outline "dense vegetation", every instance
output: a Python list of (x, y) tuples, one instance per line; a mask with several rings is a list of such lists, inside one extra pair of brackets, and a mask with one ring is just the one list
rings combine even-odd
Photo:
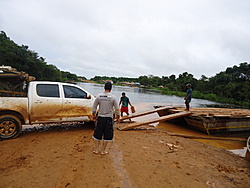
[(26, 72), (30, 75), (36, 77), (36, 80), (62, 81), (68, 80), (72, 80), (77, 81), (77, 75), (73, 74), (69, 72), (60, 71), (56, 66), (52, 65), (46, 63), (45, 58), (37, 56), (39, 54), (35, 52), (30, 50), (28, 46), (24, 45), (19, 46), (8, 37), (5, 33), (6, 32), (1, 31), (0, 36), (0, 65), (10, 66), (17, 69), (18, 71), (22, 71)]
[(96, 81), (103, 80), (112, 80), (116, 83), (121, 81), (134, 82), (138, 82), (148, 88), (152, 88), (162, 90), (163, 93), (171, 95), (184, 96), (186, 89), (186, 84), (191, 82), (193, 90), (193, 97), (196, 98), (211, 100), (212, 101), (228, 103), (240, 105), (240, 106), (250, 108), (250, 64), (245, 62), (239, 64), (239, 66), (230, 67), (214, 76), (209, 78), (203, 75), (201, 77), (198, 81), (192, 74), (185, 72), (181, 74), (177, 77), (175, 75), (165, 76), (160, 77), (151, 75), (147, 76), (141, 76), (138, 78), (127, 78), (126, 80), (122, 78), (106, 77), (97, 76), (91, 79)]
[[(250, 64), (246, 62), (238, 64), (238, 66), (230, 67), (214, 76), (209, 78), (203, 75), (202, 75), (200, 79), (196, 79), (192, 74), (185, 72), (176, 76), (174, 75), (158, 77), (153, 75), (145, 76), (141, 76), (138, 78), (96, 76), (90, 80), (99, 82), (105, 80), (111, 80), (115, 83), (124, 82), (138, 82), (145, 87), (150, 88), (156, 88), (163, 91), (162, 92), (170, 95), (185, 96), (186, 84), (191, 82), (193, 90), (193, 97), (207, 100), (237, 104), (241, 106), (250, 108)], [(55, 65), (48, 65), (43, 57), (39, 57), (37, 53), (28, 49), (28, 46), (20, 46), (11, 41), (3, 31), (0, 32), (0, 65), (11, 66), (19, 71), (27, 72), (30, 76), (35, 76), (37, 80), (63, 81), (68, 80), (72, 80), (77, 81), (79, 77), (76, 75), (69, 72), (60, 71)], [(84, 76), (82, 79), (86, 79)]]
[(100, 82), (108, 80), (112, 80), (114, 83), (127, 82), (138, 82), (138, 78), (134, 78), (122, 77), (116, 77), (100, 76), (96, 76), (93, 78), (91, 78), (91, 80), (96, 82)]

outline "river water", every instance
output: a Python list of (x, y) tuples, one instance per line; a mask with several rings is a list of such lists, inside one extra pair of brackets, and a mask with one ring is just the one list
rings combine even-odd
[[(154, 104), (155, 105), (159, 105), (178, 106), (184, 106), (184, 99), (181, 97), (166, 95), (160, 93), (159, 91), (149, 90), (142, 88), (133, 87), (117, 86), (113, 85), (112, 92), (113, 94), (117, 96), (118, 100), (121, 96), (121, 92), (125, 92), (134, 106), (139, 105), (140, 107), (141, 103), (143, 103), (147, 106), (143, 110), (153, 109)], [(100, 93), (104, 91), (104, 85), (102, 84), (86, 83), (76, 83), (80, 86), (95, 96)], [(208, 105), (215, 105), (219, 103), (216, 103), (211, 101), (199, 99), (195, 99), (193, 98), (191, 103), (192, 107), (205, 107)]]
[[(184, 107), (184, 99), (181, 97), (166, 95), (163, 94), (158, 91), (150, 90), (142, 88), (131, 87), (121, 86), (117, 86), (113, 85), (112, 92), (117, 98), (119, 100), (122, 92), (125, 92), (127, 97), (129, 97), (130, 101), (135, 108), (136, 112), (140, 112), (149, 110), (153, 109), (155, 105)], [(197, 141), (210, 145), (214, 146), (214, 147), (226, 149), (236, 154), (244, 157), (246, 154), (246, 144), (245, 142), (214, 140), (198, 139)], [(158, 128), (176, 133), (191, 135), (199, 136), (203, 136), (206, 134), (192, 130), (184, 126), (174, 124), (167, 122), (162, 122), (158, 123), (152, 125), (159, 127)], [(104, 91), (104, 84), (86, 83), (76, 83), (90, 93), (95, 96), (100, 93)], [(198, 99), (193, 98), (190, 104), (192, 109), (192, 107), (206, 107), (216, 105), (220, 105), (222, 104), (206, 100)], [(139, 117), (132, 120), (139, 121), (143, 121), (151, 119), (158, 117), (158, 113), (156, 113), (145, 116)]]

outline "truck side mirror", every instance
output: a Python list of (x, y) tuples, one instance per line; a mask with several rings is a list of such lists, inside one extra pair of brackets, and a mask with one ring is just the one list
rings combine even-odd
[(91, 95), (89, 93), (87, 96), (87, 99), (91, 99)]

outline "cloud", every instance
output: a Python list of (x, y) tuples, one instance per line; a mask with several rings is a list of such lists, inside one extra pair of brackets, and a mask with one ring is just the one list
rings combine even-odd
[(41, 56), (45, 58), (48, 64), (53, 64), (62, 70), (71, 72), (89, 78), (100, 75), (123, 77), (138, 77), (143, 75), (169, 76), (173, 74), (177, 75), (187, 71), (199, 79), (201, 75), (212, 76), (230, 66), (244, 62), (249, 62), (250, 56), (248, 45), (250, 41), (249, 23), (250, 14), (247, 8), (250, 4), (248, 0), (237, 1), (233, 0), (206, 0), (202, 1), (194, 0), (187, 1), (183, 0), (157, 0), (153, 1), (145, 0), (104, 0), (56, 0), (52, 1), (44, 0), (39, 1), (25, 0), (11, 0), (9, 1), (0, 1), (0, 29), (6, 32), (9, 37), (17, 43), (27, 45)]

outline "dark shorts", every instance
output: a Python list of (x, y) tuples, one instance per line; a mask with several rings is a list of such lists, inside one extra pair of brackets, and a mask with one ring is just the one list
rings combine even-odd
[(114, 133), (113, 124), (113, 119), (110, 117), (98, 117), (97, 122), (94, 133), (93, 138), (96, 140), (100, 140), (104, 139), (104, 141), (112, 141), (113, 137), (113, 131)]

